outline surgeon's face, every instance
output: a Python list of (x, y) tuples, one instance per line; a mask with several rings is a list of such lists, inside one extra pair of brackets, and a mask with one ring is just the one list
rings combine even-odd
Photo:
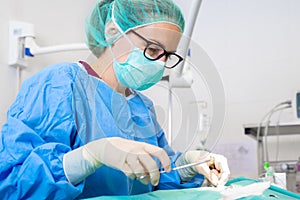
[[(119, 62), (126, 62), (127, 57), (131, 50), (133, 45), (139, 48), (143, 51), (147, 48), (153, 51), (151, 52), (154, 54), (149, 56), (159, 57), (157, 55), (165, 53), (167, 54), (158, 59), (162, 61), (167, 61), (167, 57), (168, 53), (175, 53), (180, 40), (182, 34), (180, 28), (172, 24), (164, 23), (158, 23), (154, 24), (138, 28), (128, 32), (127, 35), (130, 40), (133, 43), (131, 44), (124, 36), (114, 43), (113, 49), (115, 57)], [(154, 49), (159, 53), (156, 54), (154, 53)], [(148, 45), (151, 44), (151, 46)]]

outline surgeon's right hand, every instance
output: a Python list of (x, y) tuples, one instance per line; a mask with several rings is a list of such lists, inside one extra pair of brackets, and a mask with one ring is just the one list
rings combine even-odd
[(139, 179), (144, 184), (150, 183), (155, 186), (159, 183), (160, 173), (157, 164), (152, 157), (156, 157), (160, 162), (165, 171), (171, 171), (170, 160), (166, 152), (162, 148), (142, 142), (133, 141), (117, 137), (113, 137), (111, 138), (105, 138), (93, 141), (79, 148), (65, 154), (63, 158), (63, 166), (65, 174), (69, 182), (75, 185), (79, 183), (92, 173), (103, 164), (121, 171), (127, 176), (133, 179)]

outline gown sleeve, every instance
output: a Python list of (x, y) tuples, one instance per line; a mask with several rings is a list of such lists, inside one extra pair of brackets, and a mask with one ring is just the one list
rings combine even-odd
[(63, 155), (77, 145), (79, 145), (75, 138), (76, 131), (76, 127), (74, 123), (72, 111), (72, 88), (73, 78), (75, 71), (66, 64), (61, 64), (56, 66), (48, 67), (25, 81), (15, 101), (9, 109), (7, 113), (7, 120), (1, 129), (0, 152), (1, 161), (0, 164), (0, 188), (2, 199), (73, 199), (80, 194), (83, 189), (83, 183), (76, 186), (71, 185), (67, 180), (64, 173), (62, 163)]

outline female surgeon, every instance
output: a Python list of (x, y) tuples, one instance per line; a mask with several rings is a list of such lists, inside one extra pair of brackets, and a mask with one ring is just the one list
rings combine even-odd
[[(220, 155), (210, 154), (204, 151), (188, 151), (184, 153), (174, 153), (168, 144), (163, 131), (157, 121), (152, 102), (138, 91), (148, 88), (161, 80), (165, 68), (172, 68), (182, 61), (181, 57), (175, 53), (184, 28), (184, 19), (180, 10), (171, 0), (99, 0), (86, 21), (86, 35), (88, 46), (97, 59), (93, 64), (84, 61), (51, 65), (24, 81), (16, 100), (8, 110), (6, 122), (2, 128), (0, 144), (0, 191), (2, 199), (72, 199), (108, 195), (128, 195), (139, 194), (161, 189), (174, 189), (200, 187), (205, 176), (213, 185), (224, 185), (229, 177), (229, 171), (226, 158)], [(207, 163), (176, 171), (170, 170), (177, 166), (205, 160), (210, 157), (214, 170)], [(163, 169), (168, 173), (159, 173)]]

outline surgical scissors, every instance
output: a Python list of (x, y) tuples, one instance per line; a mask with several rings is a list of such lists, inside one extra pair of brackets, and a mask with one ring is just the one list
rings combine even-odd
[[(192, 163), (176, 167), (171, 169), (171, 171), (177, 170), (190, 167), (198, 165), (205, 163), (207, 163), (213, 160), (211, 159), (206, 159), (208, 160)], [(163, 170), (159, 172), (162, 173), (160, 174), (165, 173), (167, 172)]]
[[(177, 170), (190, 167), (198, 165), (205, 163), (211, 162), (212, 160), (212, 158), (211, 158), (209, 159), (208, 159), (204, 161), (197, 162), (184, 165), (176, 167), (171, 169), (171, 171)], [(147, 177), (148, 176), (145, 175), (138, 177), (138, 179), (143, 179)], [(167, 173), (166, 171), (162, 170), (160, 172), (161, 174), (166, 173)]]

